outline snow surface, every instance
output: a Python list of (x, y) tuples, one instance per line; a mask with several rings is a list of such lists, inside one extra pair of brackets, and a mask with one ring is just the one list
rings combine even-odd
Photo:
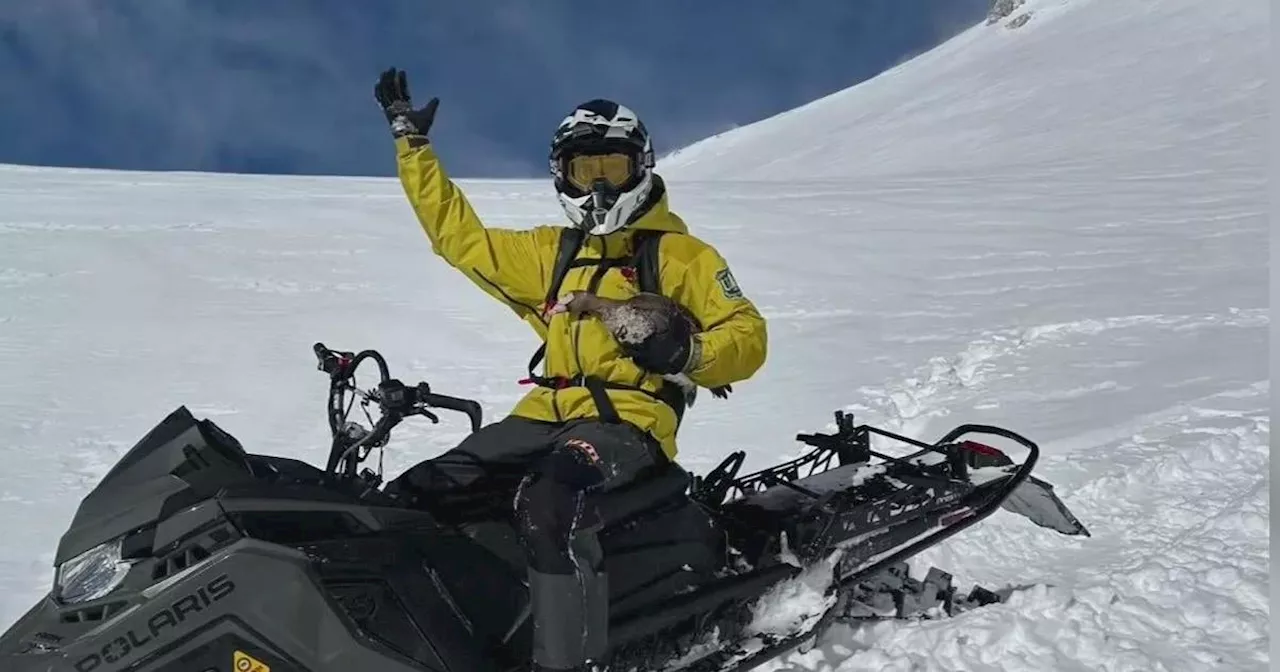
[[(1268, 668), (1269, 421), (1266, 164), (1267, 7), (1261, 0), (1212, 3), (1195, 0), (1028, 0), (1031, 21), (1017, 30), (982, 25), (870, 82), (775, 118), (695, 145), (662, 161), (676, 211), (732, 261), (739, 283), (769, 317), (771, 349), (766, 368), (726, 402), (707, 398), (692, 410), (682, 434), (682, 462), (700, 471), (741, 447), (754, 468), (796, 455), (795, 432), (827, 428), (834, 408), (854, 410), (862, 419), (932, 439), (959, 421), (1006, 424), (1040, 442), (1045, 452), (1039, 470), (1095, 536), (1067, 539), (1005, 511), (917, 559), (953, 572), (960, 585), (1040, 584), (1003, 603), (946, 620), (832, 629), (817, 647), (762, 669), (835, 671), (980, 670), (1260, 670)], [(217, 421), (254, 451), (320, 459), (325, 444), (323, 375), (315, 371), (310, 344), (381, 349), (404, 380), (427, 378), (442, 392), (477, 396), (492, 418), (512, 407), (535, 338), (519, 321), (432, 255), (393, 180), (169, 174), (0, 167), (0, 459), (0, 627), (6, 627), (48, 588), (54, 547), (80, 498), (131, 444), (180, 402)], [(548, 181), (468, 181), (466, 191), (487, 222), (517, 227), (560, 220)], [(407, 422), (385, 457), (390, 474), (461, 440), (466, 423), (457, 418), (438, 427)]]

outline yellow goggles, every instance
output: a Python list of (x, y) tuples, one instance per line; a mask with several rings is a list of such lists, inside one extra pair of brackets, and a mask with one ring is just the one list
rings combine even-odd
[(574, 187), (588, 193), (598, 180), (604, 180), (609, 186), (620, 190), (633, 176), (633, 161), (631, 156), (621, 153), (611, 153), (599, 155), (580, 155), (572, 157), (568, 162), (565, 179)]

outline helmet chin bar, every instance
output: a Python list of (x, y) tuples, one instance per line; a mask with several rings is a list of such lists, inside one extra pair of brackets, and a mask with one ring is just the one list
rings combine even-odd
[(600, 229), (607, 226), (608, 209), (593, 208), (589, 211), (585, 229), (589, 232)]
[(612, 192), (607, 182), (601, 178), (594, 182), (591, 196), (591, 208), (587, 211), (589, 225), (588, 231), (607, 227), (607, 220), (610, 210), (618, 202), (617, 194)]

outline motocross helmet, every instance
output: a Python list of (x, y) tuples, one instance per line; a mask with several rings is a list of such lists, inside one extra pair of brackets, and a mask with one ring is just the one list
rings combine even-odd
[(643, 214), (654, 186), (654, 155), (648, 131), (631, 109), (608, 100), (597, 99), (579, 105), (558, 127), (551, 142), (550, 167), (560, 204), (573, 223), (591, 235), (604, 235), (622, 229)]

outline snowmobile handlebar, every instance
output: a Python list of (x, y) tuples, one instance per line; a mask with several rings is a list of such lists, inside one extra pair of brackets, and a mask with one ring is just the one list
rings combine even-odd
[(352, 387), (355, 392), (367, 400), (378, 402), (384, 412), (392, 412), (408, 415), (424, 411), (423, 407), (447, 410), (463, 413), (468, 416), (473, 431), (478, 430), (482, 422), (482, 410), (479, 403), (473, 400), (432, 392), (428, 383), (422, 381), (413, 387), (404, 386), (399, 380), (391, 378), (388, 365), (380, 353), (371, 349), (357, 354), (329, 349), (321, 343), (316, 343), (313, 348), (318, 360), (320, 370), (330, 374), (331, 378), (340, 381), (349, 381), (353, 376), (355, 370), (364, 359), (373, 359), (378, 366), (380, 377), (376, 392), (362, 392)]
[(472, 432), (479, 430), (482, 422), (482, 409), (479, 403), (473, 400), (461, 398), (430, 392), (429, 387), (423, 390), (424, 383), (419, 383), (418, 394), (419, 403), (428, 407), (454, 411), (466, 414), (470, 421)]
[(482, 412), (480, 405), (476, 401), (431, 392), (429, 384), (422, 381), (412, 388), (393, 378), (388, 378), (380, 382), (374, 394), (365, 393), (369, 399), (378, 402), (385, 416), (393, 414), (402, 416), (423, 415), (435, 422), (439, 419), (427, 409), (431, 408), (449, 410), (466, 414), (470, 421), (473, 432), (480, 428)]
[[(327, 468), (328, 472), (354, 475), (356, 465), (366, 456), (360, 452), (385, 445), (393, 428), (406, 417), (420, 415), (438, 424), (439, 418), (429, 409), (441, 409), (467, 414), (473, 433), (482, 425), (482, 409), (477, 401), (432, 392), (428, 383), (424, 382), (409, 386), (392, 377), (384, 357), (375, 350), (365, 350), (358, 353), (331, 350), (322, 343), (317, 343), (312, 347), (318, 361), (318, 368), (330, 376), (330, 391), (327, 412), (333, 443)], [(346, 420), (351, 408), (347, 394), (359, 397), (365, 405), (376, 404), (381, 415), (370, 431)], [(358, 388), (354, 380), (355, 373), (362, 362), (373, 360), (378, 367), (379, 379), (376, 387), (366, 391)]]

